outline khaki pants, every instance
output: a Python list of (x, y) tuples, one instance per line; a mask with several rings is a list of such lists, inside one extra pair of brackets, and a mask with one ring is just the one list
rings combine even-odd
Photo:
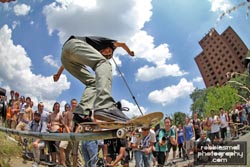
[[(63, 65), (67, 71), (68, 71), (75, 77), (82, 82), (86, 86), (79, 105), (82, 107), (83, 111), (89, 108), (94, 108), (95, 110), (109, 108), (113, 107), (114, 101), (111, 96), (112, 74), (112, 68), (110, 62), (95, 49), (87, 43), (83, 41), (76, 39), (72, 39), (66, 42), (62, 50), (62, 54), (61, 59)], [(87, 68), (88, 65), (91, 69), (95, 71), (95, 78), (90, 72)]]

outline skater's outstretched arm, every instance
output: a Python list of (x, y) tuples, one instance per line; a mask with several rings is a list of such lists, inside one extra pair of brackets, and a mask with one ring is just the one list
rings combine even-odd
[(60, 68), (59, 68), (57, 73), (53, 75), (54, 82), (58, 81), (64, 69), (64, 67), (62, 64)]
[(115, 42), (113, 43), (115, 47), (122, 47), (130, 56), (134, 56), (134, 52), (129, 49), (129, 48), (125, 43), (121, 42)]

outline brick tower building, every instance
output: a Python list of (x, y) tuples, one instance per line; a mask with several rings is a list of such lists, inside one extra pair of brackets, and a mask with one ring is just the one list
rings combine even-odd
[(206, 86), (207, 87), (219, 85), (223, 85), (227, 80), (226, 73), (229, 72), (236, 72), (240, 73), (244, 72), (244, 61), (246, 57), (248, 51), (247, 47), (240, 38), (234, 30), (230, 26), (220, 35), (215, 29), (211, 29), (209, 33), (199, 42), (200, 45), (203, 50), (200, 54), (195, 57), (196, 64), (197, 64)]

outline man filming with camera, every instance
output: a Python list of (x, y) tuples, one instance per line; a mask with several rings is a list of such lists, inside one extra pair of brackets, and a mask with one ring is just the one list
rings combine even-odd
[(152, 153), (153, 147), (156, 141), (155, 133), (152, 129), (151, 130), (149, 125), (145, 125), (141, 128), (142, 132), (142, 135), (138, 137), (136, 136), (132, 136), (131, 141), (131, 146), (134, 152), (136, 164), (136, 167), (150, 167), (152, 162)]
[(164, 124), (165, 128), (164, 129), (160, 129), (157, 140), (158, 140), (157, 144), (156, 145), (157, 156), (158, 166), (164, 166), (165, 161), (167, 158), (172, 144), (173, 146), (177, 145), (177, 142), (175, 136), (176, 135), (174, 130), (175, 129), (171, 128), (171, 119), (168, 117), (167, 116), (164, 120)]

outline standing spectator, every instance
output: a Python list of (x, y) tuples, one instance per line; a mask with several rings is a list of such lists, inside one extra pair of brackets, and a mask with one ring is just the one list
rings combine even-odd
[[(171, 163), (174, 164), (176, 164), (176, 160), (175, 162), (176, 157), (177, 145), (172, 145), (174, 144), (169, 143), (169, 148), (166, 152), (166, 161), (167, 163), (169, 153), (171, 150), (172, 148), (173, 154), (173, 158)], [(177, 127), (174, 125), (172, 125), (171, 128), (172, 129), (174, 130), (175, 135), (175, 139), (177, 142), (178, 138)]]
[(232, 111), (231, 118), (233, 123), (237, 123), (238, 117), (238, 115), (236, 111), (238, 109), (233, 109)]
[(228, 123), (227, 124), (228, 120), (228, 117), (225, 112), (223, 108), (222, 107), (218, 110), (220, 110), (220, 127), (221, 137), (224, 142), (225, 140), (227, 131)]
[[(60, 104), (57, 102), (55, 102), (53, 106), (53, 110), (51, 114), (49, 115), (47, 125), (48, 129), (50, 132), (51, 133), (59, 133), (60, 131), (61, 126), (63, 126), (64, 125), (63, 118), (60, 112)], [(57, 156), (60, 157), (58, 152), (59, 142), (57, 141), (49, 141), (49, 153), (51, 153), (52, 160), (55, 164), (57, 161)]]
[[(81, 148), (79, 144), (79, 141), (74, 141), (73, 140), (72, 145), (73, 166), (82, 167), (83, 165), (83, 160), (80, 150)], [(70, 102), (71, 107), (71, 111), (73, 114), (78, 104), (78, 102), (75, 98), (71, 99), (71, 104)], [(78, 127), (77, 122), (74, 122), (73, 128), (73, 132), (76, 132), (77, 127), (77, 125)], [(70, 156), (66, 154), (66, 164), (69, 164), (69, 157), (67, 156)]]
[[(72, 113), (71, 108), (69, 104), (65, 104), (65, 110), (63, 115), (64, 125), (63, 129), (63, 133), (69, 133), (73, 132), (73, 111)], [(68, 147), (72, 148), (71, 144), (72, 144), (71, 142), (67, 141), (61, 141), (59, 145), (60, 156), (61, 164), (62, 165), (65, 167), (67, 166), (66, 163), (66, 155), (69, 155), (70, 154), (70, 150), (66, 148), (68, 148)]]
[[(98, 144), (97, 140), (92, 140), (94, 141), (82, 141), (82, 152), (84, 159), (84, 167), (95, 167), (98, 157)], [(85, 110), (84, 114), (83, 112), (82, 115), (82, 121), (80, 122), (93, 122), (92, 115), (92, 110), (88, 109), (90, 110)]]
[(20, 99), (20, 112), (18, 114), (17, 124), (22, 120), (22, 116), (23, 116), (26, 104), (26, 100), (24, 96), (21, 96)]
[(14, 129), (16, 128), (18, 115), (20, 111), (20, 107), (19, 94), (18, 92), (15, 92), (15, 99), (12, 106), (11, 111), (11, 128)]
[(153, 147), (156, 141), (155, 134), (155, 133), (152, 129), (151, 130), (149, 125), (144, 125), (141, 130), (142, 130), (142, 135), (139, 137), (132, 136), (131, 141), (131, 146), (134, 151), (134, 154), (136, 163), (136, 167), (150, 167), (151, 165), (152, 159), (152, 155)]
[[(34, 115), (34, 119), (28, 123), (27, 127), (26, 127), (28, 131), (35, 132), (46, 133), (47, 131), (47, 127), (46, 122), (42, 121), (41, 118), (41, 114), (39, 112), (35, 112)], [(41, 150), (44, 149), (45, 145), (45, 142), (37, 138), (38, 139), (33, 139), (32, 146), (33, 150), (34, 162), (32, 166), (33, 167), (37, 167), (40, 162), (40, 158)]]
[(218, 142), (220, 139), (220, 133), (219, 135), (220, 131), (220, 120), (219, 116), (215, 115), (215, 111), (213, 110), (211, 110), (211, 115), (212, 113), (211, 118), (211, 123), (212, 121), (211, 128), (211, 139), (212, 143)]
[(210, 117), (208, 115), (203, 122), (203, 130), (207, 132), (206, 136), (210, 139), (211, 139), (211, 123), (212, 125)]
[(10, 93), (10, 98), (8, 103), (8, 107), (6, 115), (6, 126), (7, 128), (11, 128), (11, 109), (13, 105), (15, 99), (14, 98), (14, 94), (15, 94), (14, 90), (11, 90)]
[(187, 157), (185, 158), (190, 159), (190, 153), (194, 147), (195, 135), (194, 128), (189, 118), (187, 118), (185, 119), (184, 132), (184, 140), (187, 153)]
[(193, 122), (192, 122), (194, 127), (195, 135), (195, 139), (196, 141), (199, 137), (200, 139), (201, 125), (199, 118), (198, 120), (198, 115), (199, 114), (195, 113), (194, 114)]
[(164, 120), (164, 129), (159, 130), (159, 133), (157, 141), (158, 141), (156, 145), (157, 156), (158, 166), (163, 167), (165, 163), (165, 160), (167, 163), (167, 158), (169, 154), (170, 146), (170, 144), (175, 145), (177, 145), (176, 136), (174, 129), (171, 128), (171, 119), (168, 117), (167, 116)]
[[(25, 106), (23, 107), (25, 107), (23, 112), (22, 117), (19, 122), (17, 126), (16, 125), (16, 130), (23, 131), (27, 130), (26, 129), (27, 124), (33, 119), (33, 112), (31, 107), (30, 106), (31, 99), (29, 98), (27, 98), (26, 101)], [(19, 141), (21, 146), (23, 143), (23, 138), (20, 136)]]
[(47, 123), (48, 122), (49, 112), (44, 110), (44, 103), (43, 102), (39, 102), (38, 105), (38, 111), (41, 115), (42, 122), (43, 121)]
[(177, 140), (178, 144), (178, 148), (179, 158), (183, 157), (183, 159), (185, 158), (185, 154), (186, 154), (184, 147), (184, 132), (183, 127), (180, 123), (178, 126), (177, 132), (178, 138)]

